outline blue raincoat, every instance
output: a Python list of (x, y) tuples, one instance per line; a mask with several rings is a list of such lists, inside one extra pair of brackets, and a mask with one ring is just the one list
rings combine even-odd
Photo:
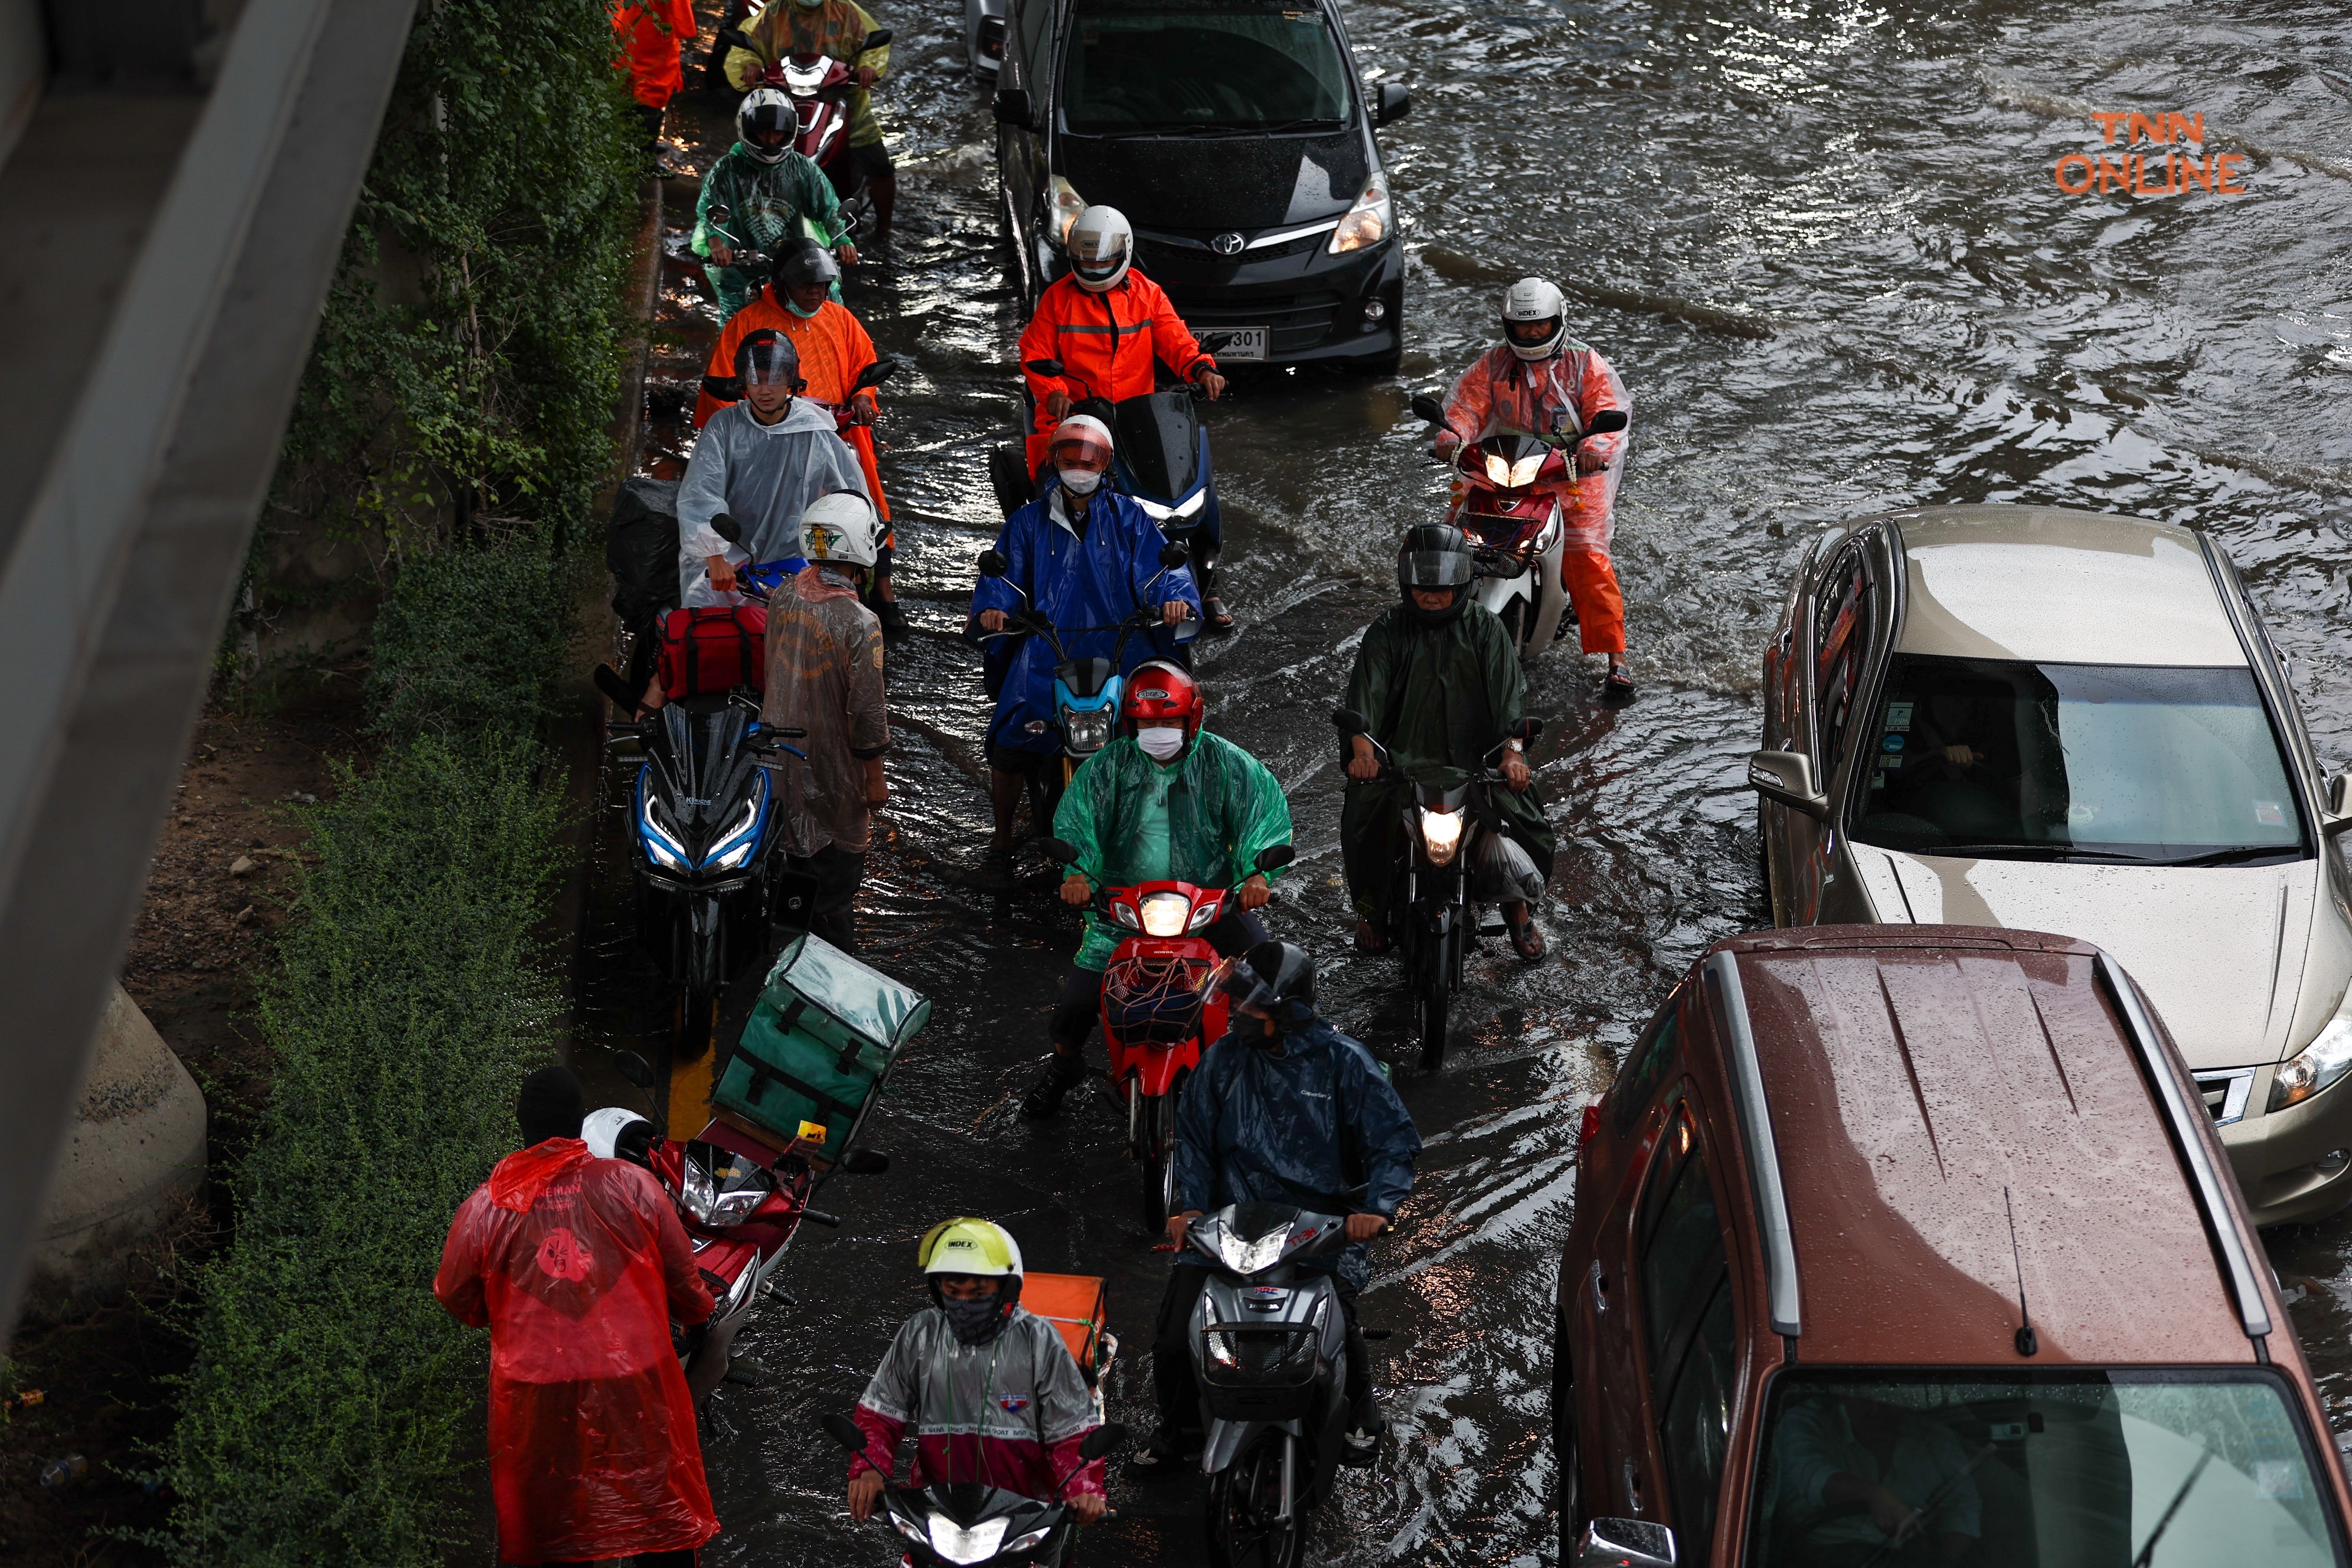
[[(972, 598), (971, 635), (977, 636), (977, 616), (992, 609), (1012, 614), (1033, 605), (1051, 619), (1071, 658), (1111, 657), (1119, 638), (1116, 630), (1072, 635), (1063, 627), (1113, 626), (1138, 610), (1178, 599), (1191, 605), (1197, 626), (1201, 600), (1188, 566), (1162, 571), (1157, 556), (1169, 541), (1132, 499), (1105, 490), (1092, 498), (1083, 541), (1064, 519), (1067, 500), (1055, 479), (1039, 500), (1021, 508), (1007, 521), (995, 546), (1009, 562), (1003, 578), (981, 577)], [(1054, 752), (1061, 748), (1054, 700), (1055, 653), (1047, 639), (1034, 635), (988, 643), (988, 686), (997, 703), (988, 740), (1002, 749)], [(1119, 672), (1124, 677), (1147, 659), (1171, 657), (1176, 647), (1170, 629), (1129, 634)]]
[[(1229, 1033), (1212, 1045), (1182, 1090), (1177, 1110), (1173, 1159), (1180, 1208), (1212, 1212), (1227, 1205), (1252, 1202), (1285, 1205), (1334, 1215), (1365, 1211), (1391, 1216), (1411, 1191), (1421, 1140), (1406, 1110), (1377, 1062), (1362, 1044), (1318, 1016), (1281, 1036), (1280, 1055)], [(1360, 1285), (1368, 1273), (1365, 1247), (1357, 1243), (1337, 1260), (1316, 1259)], [(1179, 1264), (1206, 1264), (1195, 1252), (1178, 1253)]]

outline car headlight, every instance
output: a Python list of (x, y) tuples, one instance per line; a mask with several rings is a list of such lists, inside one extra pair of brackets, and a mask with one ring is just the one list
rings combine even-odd
[(2273, 1113), (2312, 1098), (2352, 1071), (2352, 1019), (2339, 1015), (2303, 1050), (2280, 1067), (2274, 1074), (2267, 1108)]
[(1252, 1241), (1246, 1241), (1229, 1232), (1221, 1232), (1217, 1240), (1219, 1258), (1230, 1270), (1245, 1276), (1271, 1267), (1281, 1258), (1288, 1237), (1288, 1229), (1280, 1229)]
[(1157, 937), (1173, 937), (1185, 932), (1192, 910), (1191, 900), (1173, 891), (1150, 894), (1140, 900), (1139, 912), (1142, 928), (1148, 934)]
[(649, 858), (656, 864), (671, 869), (684, 870), (690, 868), (684, 847), (654, 795), (641, 785), (639, 798), (640, 838)]
[(1051, 209), (1050, 228), (1056, 244), (1066, 250), (1069, 230), (1088, 205), (1063, 177), (1056, 175), (1051, 180)]
[(741, 811), (720, 836), (720, 851), (705, 861), (705, 866), (723, 869), (730, 869), (741, 866), (757, 847), (758, 840), (755, 828), (760, 814), (761, 797), (757, 795), (745, 802)]
[(1393, 227), (1393, 208), (1381, 174), (1375, 174), (1367, 183), (1333, 233), (1328, 247), (1328, 254), (1337, 255), (1353, 251), (1379, 243)]
[(1438, 811), (1423, 808), (1420, 810), (1419, 822), (1424, 846), (1432, 863), (1442, 866), (1451, 863), (1459, 847), (1464, 829), (1465, 813), (1458, 811)]
[(929, 1545), (942, 1561), (960, 1565), (983, 1563), (997, 1555), (1009, 1521), (1002, 1517), (984, 1521), (967, 1529), (943, 1514), (932, 1513), (928, 1520)]

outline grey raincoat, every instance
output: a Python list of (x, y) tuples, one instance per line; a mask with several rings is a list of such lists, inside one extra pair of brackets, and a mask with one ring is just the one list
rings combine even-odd
[[(980, 1346), (959, 1343), (942, 1310), (934, 1305), (919, 1311), (903, 1325), (857, 1403), (856, 1418), (874, 1453), (889, 1454), (910, 1425), (918, 1445), (911, 1485), (980, 1482), (1037, 1499), (1049, 1499), (1073, 1472), (1068, 1492), (1103, 1494), (1102, 1461), (1082, 1462), (1076, 1451), (1086, 1434), (1100, 1424), (1093, 1397), (1060, 1333), (1052, 1323), (1018, 1306), (995, 1339)], [(868, 1466), (861, 1457), (852, 1460), (851, 1478)]]
[[(722, 553), (733, 563), (774, 562), (800, 556), (799, 521), (807, 503), (823, 495), (848, 490), (870, 500), (856, 455), (837, 435), (829, 409), (797, 397), (775, 426), (760, 426), (748, 402), (730, 405), (713, 416), (700, 435), (677, 495), (681, 603), (688, 607), (740, 603), (740, 595), (714, 591), (708, 578), (708, 556)], [(709, 527), (709, 519), (721, 511), (730, 514), (744, 531), (744, 548), (731, 547)]]

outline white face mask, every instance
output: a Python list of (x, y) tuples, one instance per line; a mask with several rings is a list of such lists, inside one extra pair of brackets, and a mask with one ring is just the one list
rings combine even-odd
[(1098, 487), (1103, 477), (1100, 472), (1088, 469), (1065, 468), (1058, 469), (1058, 477), (1064, 489), (1075, 496), (1083, 497), (1090, 496)]
[(1139, 726), (1136, 739), (1140, 749), (1154, 762), (1165, 763), (1173, 759), (1182, 751), (1185, 743), (1184, 730), (1179, 726)]

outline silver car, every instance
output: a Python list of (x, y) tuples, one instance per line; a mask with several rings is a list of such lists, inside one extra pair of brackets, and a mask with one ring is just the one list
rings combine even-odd
[(1764, 747), (1750, 758), (1774, 922), (1950, 924), (2032, 929), (2085, 938), (2112, 952), (2152, 996), (2202, 1089), (2258, 1225), (2316, 1219), (2352, 1201), (2352, 886), (2332, 841), (2352, 820), (2352, 778), (2324, 776), (2269, 638), (2227, 557), (2195, 531), (2112, 515), (2020, 505), (1919, 508), (1863, 521), (1818, 542), (1804, 563), (1764, 660)]

